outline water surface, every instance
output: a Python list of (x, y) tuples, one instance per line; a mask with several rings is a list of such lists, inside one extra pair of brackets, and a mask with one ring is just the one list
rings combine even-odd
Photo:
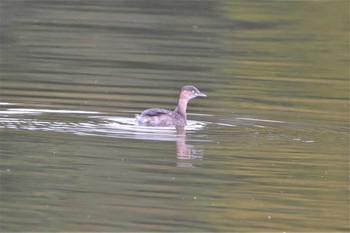
[[(0, 112), (1, 148), (1, 231), (150, 231), (211, 232), (215, 231), (238, 232), (349, 232), (349, 82), (348, 55), (349, 3), (340, 1), (277, 2), (205, 1), (3, 1), (1, 7), (1, 97)], [(147, 108), (156, 107), (174, 109), (179, 88), (189, 83), (209, 96), (192, 100), (188, 107), (189, 124), (183, 130), (172, 127), (142, 127), (135, 125), (135, 115)]]

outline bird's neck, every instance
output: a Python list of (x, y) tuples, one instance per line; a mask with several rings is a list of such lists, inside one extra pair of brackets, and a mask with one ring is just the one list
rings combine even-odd
[(183, 98), (179, 98), (177, 108), (176, 106), (175, 112), (180, 114), (185, 117), (186, 120), (186, 112), (188, 100)]

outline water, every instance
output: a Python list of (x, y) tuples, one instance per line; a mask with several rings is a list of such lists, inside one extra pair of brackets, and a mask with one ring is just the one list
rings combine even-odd
[[(349, 5), (347, 1), (267, 2), (193, 1), (3, 1), (1, 7), (1, 92), (0, 119), (1, 141), (1, 231), (167, 231), (290, 232), (349, 232), (349, 227), (349, 88), (348, 51)], [(189, 123), (184, 130), (171, 127), (140, 127), (135, 125), (135, 115), (147, 108), (156, 107), (171, 109), (175, 107), (177, 92), (185, 84), (193, 84), (209, 97), (193, 99), (188, 105)]]

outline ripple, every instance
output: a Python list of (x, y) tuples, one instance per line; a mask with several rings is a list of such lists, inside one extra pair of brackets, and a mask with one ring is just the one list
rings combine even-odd
[(36, 114), (47, 113), (51, 113), (70, 114), (101, 114), (100, 112), (88, 111), (69, 110), (60, 110), (42, 109), (37, 109), (21, 108), (18, 108), (14, 109), (9, 109), (6, 111), (1, 111), (0, 113), (5, 114), (29, 114), (33, 113)]
[[(183, 136), (174, 126), (164, 127), (154, 127), (140, 126), (136, 124), (135, 118), (114, 116), (103, 115), (104, 113), (93, 111), (60, 110), (44, 109), (20, 108), (12, 108), (0, 112), (3, 117), (0, 120), (0, 128), (19, 129), (23, 130), (38, 131), (66, 132), (82, 136), (96, 136), (120, 138), (125, 138), (141, 140), (172, 141), (176, 141), (179, 137)], [(204, 129), (207, 124), (207, 122), (194, 121), (190, 120), (185, 128), (186, 132), (192, 132)], [(49, 120), (44, 120), (33, 118), (36, 115), (40, 115), (41, 114), (60, 114), (59, 121), (50, 119), (55, 119), (55, 116), (47, 117), (44, 118)], [(73, 114), (75, 118), (80, 118), (81, 122), (70, 122), (70, 118)], [(207, 140), (192, 138), (191, 141), (207, 141)], [(20, 115), (17, 117), (13, 117), (16, 115)]]

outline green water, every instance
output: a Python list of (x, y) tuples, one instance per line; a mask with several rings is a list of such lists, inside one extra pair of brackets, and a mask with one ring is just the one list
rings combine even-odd
[[(7, 1), (1, 2), (1, 45), (0, 128), (1, 132), (0, 195), (0, 228), (2, 232), (94, 231), (119, 232), (159, 231), (168, 232), (349, 232), (349, 1), (91, 1)], [(187, 84), (193, 84), (209, 97), (191, 100), (188, 107), (189, 124), (182, 133), (171, 128), (148, 128), (134, 125), (134, 117), (144, 109), (154, 107), (174, 109), (179, 88)]]

